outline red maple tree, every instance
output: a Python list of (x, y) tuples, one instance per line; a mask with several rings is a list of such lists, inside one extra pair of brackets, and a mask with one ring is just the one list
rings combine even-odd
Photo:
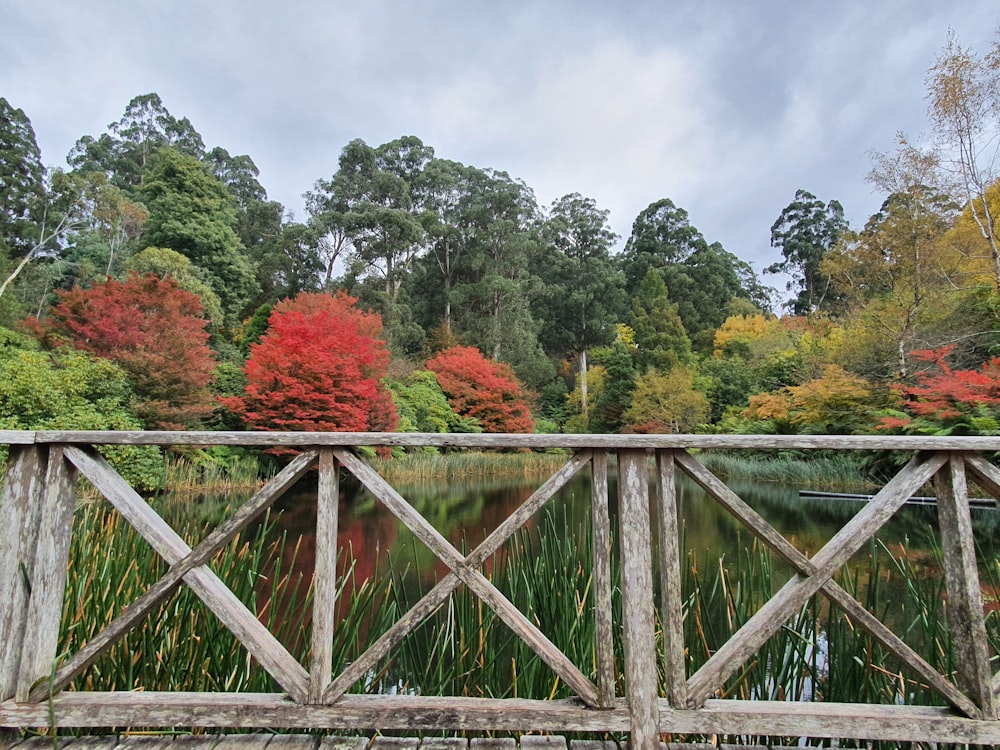
[(908, 415), (884, 416), (878, 425), (879, 429), (895, 429), (927, 433), (934, 432), (947, 432), (951, 434), (995, 434), (1000, 426), (1000, 358), (995, 357), (985, 362), (976, 370), (953, 370), (946, 360), (955, 347), (950, 345), (933, 350), (922, 350), (911, 352), (915, 359), (932, 363), (936, 369), (917, 373), (914, 384), (896, 387), (903, 400), (902, 405)]
[(208, 342), (209, 335), (199, 296), (180, 288), (172, 277), (160, 278), (152, 274), (141, 276), (133, 273), (124, 282), (110, 278), (87, 289), (76, 287), (68, 291), (58, 291), (59, 302), (50, 309), (47, 319), (28, 321), (28, 328), (52, 346), (69, 342), (73, 347), (115, 362), (127, 373), (132, 384), (135, 398), (133, 409), (149, 428), (179, 429), (196, 425), (213, 410), (214, 399), (208, 387), (216, 361)]
[(389, 362), (389, 354), (380, 336), (382, 327), (380, 316), (356, 308), (357, 300), (341, 291), (335, 294), (304, 293), (275, 305), (269, 319), (269, 326), (259, 343), (252, 345), (245, 368), (247, 383), (243, 396), (222, 399), (222, 403), (239, 415), (247, 425), (256, 429), (286, 431), (392, 431), (397, 426), (398, 416), (390, 393), (380, 384)]
[(473, 347), (455, 346), (441, 352), (426, 362), (426, 367), (434, 373), (453, 410), (462, 417), (470, 417), (478, 420), (484, 431), (496, 433), (503, 432), (519, 433), (532, 432), (534, 427), (529, 408), (525, 399), (523, 387), (508, 365), (486, 359), (479, 350)]

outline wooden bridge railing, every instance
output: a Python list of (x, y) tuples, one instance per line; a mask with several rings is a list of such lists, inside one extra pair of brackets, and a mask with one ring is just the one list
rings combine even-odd
[[(749, 436), (475, 435), (330, 433), (0, 432), (10, 451), (0, 507), (0, 727), (190, 726), (330, 729), (624, 732), (636, 748), (657, 749), (661, 734), (768, 735), (1000, 744), (997, 692), (1000, 686), (987, 636), (968, 499), (967, 477), (995, 498), (1000, 497), (1000, 471), (981, 455), (1000, 451), (1000, 439), (820, 436)], [(473, 591), (575, 691), (576, 699), (550, 701), (346, 693), (406, 635), (443, 604), (459, 585)], [(716, 699), (725, 681), (816, 593), (827, 598), (947, 701), (948, 707)], [(481, 573), (481, 566), (576, 473), (590, 466), (593, 500), (596, 667), (590, 675), (563, 653)], [(915, 457), (816, 554), (807, 557), (710, 472), (689, 451), (707, 449), (911, 450)], [(450, 573), (341, 674), (332, 673), (339, 470), (352, 473), (448, 567)], [(359, 446), (445, 446), (483, 449), (563, 448), (567, 462), (472, 552), (463, 555), (354, 451)], [(684, 472), (794, 570), (791, 579), (692, 675), (685, 668), (675, 473)], [(282, 693), (90, 692), (63, 689), (182, 584), (194, 592), (272, 676)], [(930, 481), (936, 486), (948, 612), (955, 650), (955, 674), (942, 675), (836, 582), (834, 575), (912, 495)], [(309, 665), (300, 664), (210, 569), (207, 561), (313, 467), (318, 467), (317, 543)], [(301, 453), (192, 550), (92, 447), (107, 444), (293, 446)], [(152, 546), (168, 565), (167, 573), (77, 652), (59, 659), (56, 654), (78, 474), (84, 476)], [(608, 478), (608, 455), (617, 458), (622, 610), (620, 633), (613, 624)], [(656, 641), (653, 574), (658, 568), (662, 640)], [(624, 664), (615, 666), (613, 643), (624, 643)], [(650, 486), (660, 528), (650, 529)], [(625, 695), (616, 695), (616, 668), (624, 674)], [(665, 675), (665, 695), (658, 692), (658, 664)]]

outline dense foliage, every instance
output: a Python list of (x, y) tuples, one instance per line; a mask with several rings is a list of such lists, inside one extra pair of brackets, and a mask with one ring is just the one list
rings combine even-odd
[[(67, 346), (115, 361), (129, 380), (128, 414), (145, 426), (286, 429), (396, 429), (424, 430), (864, 432), (880, 429), (990, 433), (1000, 421), (1000, 404), (965, 396), (972, 381), (990, 378), (1000, 337), (1000, 159), (979, 145), (1000, 134), (999, 42), (980, 56), (950, 36), (926, 77), (930, 140), (919, 144), (900, 133), (895, 152), (872, 154), (871, 182), (885, 202), (860, 230), (848, 227), (843, 206), (798, 187), (769, 230), (776, 258), (763, 269), (785, 280), (785, 316), (751, 265), (700, 232), (689, 213), (668, 197), (653, 196), (624, 239), (611, 231), (608, 211), (576, 192), (541, 206), (529, 184), (497, 168), (458, 164), (411, 134), (374, 146), (358, 138), (342, 147), (334, 174), (319, 176), (305, 196), (306, 216), (299, 223), (267, 195), (252, 157), (206, 143), (188, 118), (172, 115), (155, 92), (135, 97), (104, 134), (81, 136), (61, 169), (45, 168), (28, 114), (0, 98), (0, 325), (16, 330), (33, 312), (39, 320), (29, 326), (54, 356)], [(924, 353), (948, 348), (932, 376)]]
[(276, 305), (270, 315), (268, 328), (259, 343), (251, 345), (245, 369), (247, 383), (243, 395), (224, 398), (223, 402), (240, 416), (250, 428), (269, 430), (338, 431), (394, 430), (398, 420), (391, 396), (381, 383), (389, 361), (389, 354), (380, 338), (381, 323), (377, 316), (360, 310), (355, 306), (357, 300), (342, 293), (335, 295), (305, 293)]

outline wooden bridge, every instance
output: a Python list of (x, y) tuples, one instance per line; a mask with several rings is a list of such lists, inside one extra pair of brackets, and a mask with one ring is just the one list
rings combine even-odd
[[(999, 684), (987, 635), (967, 491), (969, 478), (993, 498), (1000, 497), (1000, 471), (982, 455), (1000, 451), (1000, 438), (781, 436), (458, 435), (398, 433), (0, 432), (10, 451), (0, 507), (0, 731), (29, 750), (41, 739), (23, 740), (14, 730), (28, 728), (193, 727), (211, 730), (281, 728), (291, 731), (583, 733), (628, 737), (631, 747), (654, 750), (663, 738), (682, 736), (790, 737), (1000, 744), (997, 695)], [(562, 701), (348, 693), (401, 639), (441, 606), (460, 585), (472, 591), (572, 689), (576, 697)], [(816, 594), (825, 597), (943, 699), (945, 707), (722, 699), (721, 686)], [(699, 450), (813, 449), (912, 452), (913, 459), (820, 550), (808, 558), (696, 459)], [(484, 563), (573, 476), (588, 468), (591, 477), (596, 638), (596, 665), (575, 664), (481, 572)], [(451, 572), (340, 674), (332, 674), (339, 476), (342, 469), (355, 477), (448, 567)], [(791, 578), (702, 666), (688, 675), (685, 658), (675, 474), (685, 473), (795, 571)], [(559, 448), (568, 452), (565, 464), (469, 554), (458, 551), (357, 453), (358, 446), (444, 447), (498, 450)], [(280, 693), (88, 692), (65, 688), (104, 652), (142, 622), (155, 607), (182, 585), (190, 588), (271, 675)], [(956, 669), (943, 675), (836, 582), (835, 574), (911, 496), (931, 483), (935, 490)], [(301, 664), (222, 582), (207, 562), (310, 470), (318, 468), (317, 541), (309, 664)], [(295, 447), (298, 457), (192, 549), (94, 449), (103, 445)], [(167, 573), (75, 654), (56, 655), (74, 510), (76, 477), (85, 477), (167, 562)], [(609, 456), (617, 462), (620, 581), (612, 581), (608, 470)], [(621, 589), (621, 618), (613, 617), (612, 588)], [(616, 665), (613, 644), (624, 644), (624, 662)], [(664, 626), (659, 641), (655, 629), (655, 607)], [(650, 500), (655, 502), (656, 529), (651, 527)]]

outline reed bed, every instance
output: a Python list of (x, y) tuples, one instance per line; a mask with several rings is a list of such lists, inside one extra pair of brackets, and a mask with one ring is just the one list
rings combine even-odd
[(411, 483), (449, 479), (504, 477), (519, 477), (528, 479), (547, 478), (565, 463), (566, 457), (564, 453), (524, 452), (498, 453), (494, 452), (462, 451), (445, 453), (426, 451), (417, 451), (389, 457), (376, 457), (370, 461), (373, 467), (389, 481)]
[[(463, 588), (351, 689), (355, 691), (555, 699), (571, 695), (565, 685), (474, 596)], [(938, 697), (900, 670), (879, 646), (820, 597), (808, 603), (727, 682), (720, 697), (749, 699), (839, 701), (926, 705), (941, 703)], [(76, 681), (75, 689), (274, 691), (277, 686), (192, 594), (183, 589)], [(585, 672), (595, 676), (593, 594), (589, 525), (569, 518), (568, 509), (558, 505), (516, 536), (484, 566), (494, 583)], [(164, 571), (156, 555), (105, 503), (78, 508), (60, 648), (69, 653), (80, 646)], [(938, 559), (891, 550), (874, 542), (865, 561), (841, 572), (837, 580), (931, 663), (948, 675), (954, 666)], [(750, 540), (730, 556), (713, 559), (691, 551), (682, 562), (684, 627), (689, 675), (746, 622), (788, 577), (759, 544)], [(311, 594), (309, 575), (292, 572), (298, 553), (295, 541), (274, 535), (267, 520), (230, 544), (212, 564), (221, 577), (302, 661), (306, 662)], [(347, 550), (342, 561), (334, 671), (354, 659), (426, 590), (407, 573), (421, 557), (399, 560), (363, 580), (354, 574), (353, 553)], [(1000, 592), (1000, 565), (995, 560), (984, 568), (984, 591)], [(994, 648), (1000, 646), (998, 610), (990, 606), (986, 622)], [(205, 532), (203, 520), (183, 526), (183, 535), (192, 542)], [(614, 613), (621, 612), (619, 593), (615, 591)], [(761, 738), (730, 738), (742, 742)]]
[(714, 473), (723, 478), (782, 483), (817, 489), (833, 489), (846, 491), (870, 489), (877, 486), (866, 474), (866, 467), (869, 459), (859, 454), (839, 453), (823, 456), (812, 454), (805, 456), (787, 454), (763, 456), (744, 453), (706, 451), (699, 454), (699, 461)]

